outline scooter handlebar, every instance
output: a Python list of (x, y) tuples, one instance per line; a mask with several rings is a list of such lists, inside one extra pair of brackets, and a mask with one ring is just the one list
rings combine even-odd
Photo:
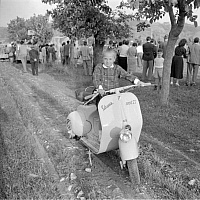
[[(105, 94), (110, 93), (115, 93), (128, 89), (135, 87), (139, 87), (152, 86), (152, 84), (150, 83), (143, 83), (139, 85), (130, 85), (126, 86), (113, 89), (111, 89), (107, 91), (105, 91)], [(89, 100), (84, 104), (87, 104), (98, 96), (100, 94), (97, 92), (95, 93), (94, 93), (83, 98), (86, 100)]]
[(120, 92), (121, 91), (135, 87), (139, 87), (152, 86), (152, 84), (150, 83), (143, 83), (139, 85), (130, 85), (122, 87), (111, 89), (105, 92), (108, 93), (116, 93), (118, 90)]

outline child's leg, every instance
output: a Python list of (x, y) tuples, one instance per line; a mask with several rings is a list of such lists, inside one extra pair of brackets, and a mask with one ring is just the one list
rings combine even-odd
[(162, 77), (159, 77), (159, 81), (158, 86), (159, 84), (159, 89), (161, 89), (162, 85)]
[(159, 79), (158, 85), (159, 89), (161, 89), (162, 81), (162, 79), (163, 69), (159, 69), (158, 77)]
[(155, 85), (159, 86), (159, 78), (155, 78)]

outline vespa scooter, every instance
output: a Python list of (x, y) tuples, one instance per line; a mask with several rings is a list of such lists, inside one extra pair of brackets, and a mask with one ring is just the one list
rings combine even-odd
[[(138, 87), (135, 85), (128, 86), (112, 89), (106, 92), (111, 95), (107, 95), (101, 98), (98, 104), (98, 109), (95, 104), (91, 104), (91, 101), (99, 94), (97, 93), (92, 95), (94, 96), (83, 105), (79, 105), (76, 111), (70, 113), (67, 118), (67, 130), (70, 136), (76, 136), (80, 137), (80, 141), (87, 147), (95, 154), (98, 154), (113, 150), (119, 149), (121, 159), (120, 164), (122, 168), (127, 165), (131, 181), (135, 186), (140, 184), (140, 178), (137, 164), (138, 150), (138, 142), (140, 135), (142, 127), (143, 122), (139, 102), (137, 98), (134, 94), (130, 92), (126, 92), (120, 93), (121, 92), (134, 87)], [(150, 84), (146, 84), (145, 86)]]

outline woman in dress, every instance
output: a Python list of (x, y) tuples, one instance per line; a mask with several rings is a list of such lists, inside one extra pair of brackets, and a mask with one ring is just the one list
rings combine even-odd
[(183, 78), (183, 69), (184, 63), (183, 58), (184, 58), (188, 57), (186, 55), (186, 51), (185, 46), (187, 42), (187, 40), (185, 39), (181, 39), (178, 45), (175, 49), (175, 55), (173, 57), (171, 67), (171, 85), (172, 85), (175, 78), (176, 82), (176, 86), (180, 86), (179, 84), (179, 80)]
[(127, 70), (130, 74), (134, 74), (136, 72), (137, 64), (137, 43), (133, 43), (131, 47), (129, 48), (127, 53), (128, 65), (128, 70)]

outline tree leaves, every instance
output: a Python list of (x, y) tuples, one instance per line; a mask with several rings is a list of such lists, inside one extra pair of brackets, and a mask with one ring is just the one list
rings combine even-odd
[(200, 0), (194, 0), (194, 9), (196, 9), (200, 7)]
[[(173, 15), (174, 16), (170, 19), (173, 19), (173, 23), (177, 23), (178, 25), (178, 20), (183, 19), (186, 17), (192, 22), (194, 22), (194, 25), (197, 26), (196, 17), (193, 13), (193, 9), (196, 9), (200, 7), (200, 0), (128, 0), (129, 5), (123, 4), (123, 6), (134, 9), (138, 7), (138, 11), (135, 14), (133, 18), (136, 20), (148, 20), (150, 24), (151, 24), (156, 21), (163, 17), (165, 14), (169, 12), (169, 10), (173, 12), (171, 16)], [(139, 25), (141, 31), (142, 27), (141, 29), (142, 24)], [(176, 8), (177, 13), (175, 13), (176, 11), (172, 8)], [(143, 27), (146, 28), (146, 26)]]
[(30, 39), (30, 36), (27, 35), (29, 29), (30, 30), (34, 30), (36, 34), (40, 41), (45, 43), (48, 42), (49, 42), (53, 35), (51, 26), (50, 25), (48, 22), (48, 16), (44, 16), (40, 15), (36, 16), (35, 15), (29, 19), (25, 20), (24, 18), (20, 18), (18, 17), (15, 19), (11, 20), (9, 24), (8, 23), (8, 28), (9, 38), (12, 40), (19, 40)]
[[(112, 37), (120, 37), (130, 35), (130, 29), (127, 24), (127, 20), (131, 17), (121, 12), (113, 12), (111, 8), (107, 5), (105, 0), (67, 0), (57, 3), (57, 7), (50, 13), (53, 19), (53, 27), (60, 30), (61, 32), (70, 37), (75, 37), (79, 38), (86, 37), (93, 35), (97, 39), (101, 41), (105, 41), (105, 38)], [(52, 3), (52, 0), (49, 0), (44, 2)]]

